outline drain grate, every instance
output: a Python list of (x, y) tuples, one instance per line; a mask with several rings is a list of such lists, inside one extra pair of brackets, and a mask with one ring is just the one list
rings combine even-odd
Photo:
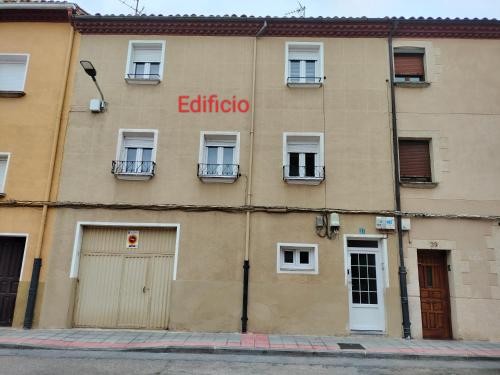
[(365, 348), (361, 345), (357, 343), (337, 343), (340, 348), (340, 349), (345, 350), (350, 350), (348, 349), (355, 350), (364, 350)]

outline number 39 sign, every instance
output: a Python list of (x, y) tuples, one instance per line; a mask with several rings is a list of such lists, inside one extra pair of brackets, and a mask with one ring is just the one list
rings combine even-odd
[(135, 230), (132, 230), (127, 232), (127, 246), (126, 244), (127, 249), (136, 249), (138, 248), (139, 240), (139, 231)]

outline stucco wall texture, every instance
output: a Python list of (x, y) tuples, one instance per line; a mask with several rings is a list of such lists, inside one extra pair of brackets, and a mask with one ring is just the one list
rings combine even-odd
[[(144, 204), (160, 203), (244, 205), (248, 168), (250, 113), (178, 113), (178, 95), (217, 95), (221, 98), (251, 99), (253, 38), (100, 36), (84, 35), (78, 58), (91, 60), (98, 71), (98, 79), (109, 105), (107, 113), (95, 115), (87, 111), (88, 100), (97, 95), (92, 83), (83, 72), (77, 70), (58, 200), (66, 201), (139, 203)], [(334, 207), (357, 209), (392, 209), (393, 203), (391, 181), (392, 171), (387, 99), (387, 47), (383, 40), (324, 39), (326, 86), (315, 90), (290, 90), (284, 84), (285, 37), (258, 40), (257, 50), (255, 136), (252, 203), (258, 205), (282, 205), (304, 207)], [(245, 227), (245, 214), (86, 210), (59, 209), (58, 214), (45, 298), (40, 323), (41, 327), (71, 327), (75, 285), (69, 276), (76, 221), (181, 223), (177, 280), (173, 282), (169, 329), (236, 332), (240, 328)], [(348, 334), (348, 297), (344, 274), (343, 233), (357, 233), (361, 226), (369, 233), (376, 234), (374, 216), (341, 215), (341, 233), (333, 240), (319, 238), (314, 232), (315, 214), (251, 214), (249, 330), (257, 332)], [(326, 179), (320, 186), (289, 185), (282, 181), (283, 132), (324, 132)], [(111, 161), (115, 158), (119, 129), (158, 129), (157, 174), (149, 181), (120, 181), (110, 173)], [(240, 178), (233, 184), (203, 184), (196, 176), (201, 131), (240, 131)], [(124, 76), (129, 41), (139, 39), (166, 40), (164, 81), (156, 87), (126, 84)], [(289, 275), (276, 273), (276, 246), (278, 242), (317, 243), (319, 247), (319, 275)], [(386, 330), (389, 335), (400, 336), (401, 323), (397, 274), (397, 254), (393, 235), (388, 235), (390, 285), (385, 288)], [(347, 79), (357, 75), (363, 83), (352, 85)]]
[[(178, 95), (217, 95), (221, 98), (251, 99), (253, 38), (212, 37), (83, 35), (78, 58), (91, 60), (97, 69), (99, 82), (109, 104), (107, 112), (95, 115), (88, 111), (88, 99), (98, 96), (90, 78), (77, 70), (58, 199), (64, 201), (153, 204), (158, 203), (244, 205), (249, 164), (251, 113), (178, 113)], [(394, 209), (394, 199), (387, 40), (381, 39), (261, 38), (257, 43), (254, 152), (252, 204), (259, 205), (376, 210)], [(495, 214), (499, 208), (498, 172), (498, 160), (492, 160), (499, 143), (493, 124), (497, 123), (498, 79), (490, 77), (495, 59), (490, 55), (499, 53), (498, 41), (464, 40), (398, 40), (395, 45), (425, 45), (429, 88), (396, 88), (399, 136), (432, 139), (433, 174), (438, 185), (431, 189), (402, 188), (402, 210), (444, 213)], [(76, 282), (68, 277), (77, 221), (179, 223), (181, 227), (177, 278), (172, 287), (170, 329), (208, 331), (236, 331), (240, 328), (245, 222), (243, 214), (58, 209), (41, 318), (40, 327), (70, 327)], [(255, 214), (251, 215), (250, 252), (249, 330), (255, 332), (347, 335), (349, 322), (347, 290), (344, 280), (343, 234), (356, 234), (363, 227), (367, 234), (376, 234), (374, 215), (341, 215), (341, 232), (333, 241), (320, 238), (314, 232), (315, 214)], [(413, 334), (421, 336), (416, 249), (428, 247), (425, 241), (440, 239), (437, 249), (449, 250), (454, 265), (458, 250), (467, 273), (452, 265), (450, 275), (454, 337), (500, 339), (500, 333), (479, 322), (492, 320), (498, 308), (498, 232), (488, 221), (412, 219), (412, 230), (405, 234), (405, 250), (409, 275)], [(317, 186), (285, 184), (282, 179), (283, 132), (324, 132), (326, 180)], [(121, 181), (110, 173), (111, 161), (115, 158), (119, 129), (158, 129), (157, 174), (150, 181)], [(233, 184), (203, 184), (196, 176), (201, 131), (240, 131), (240, 178)], [(323, 42), (325, 85), (319, 89), (290, 89), (284, 83), (286, 41)], [(164, 80), (157, 86), (127, 84), (124, 79), (129, 40), (166, 40)], [(318, 243), (319, 247), (319, 275), (288, 275), (276, 273), (276, 242)], [(385, 288), (386, 333), (395, 337), (401, 336), (401, 308), (399, 299), (397, 242), (394, 234), (388, 234), (389, 286)], [(480, 310), (474, 302), (477, 296), (488, 307)]]
[[(10, 157), (5, 187), (5, 196), (1, 200), (44, 200), (49, 182), (48, 177), (52, 149), (60, 119), (60, 106), (64, 98), (66, 79), (67, 56), (71, 41), (71, 26), (66, 23), (15, 23), (1, 22), (0, 27), (0, 53), (11, 53), (28, 54), (29, 58), (24, 90), (26, 95), (20, 98), (0, 98), (0, 152), (10, 152)], [(27, 244), (24, 265), (19, 285), (14, 315), (13, 326), (18, 327), (23, 324), (27, 295), (40, 228), (42, 210), (34, 208), (10, 208), (0, 207), (0, 233), (27, 234)], [(42, 300), (45, 270), (42, 266), (38, 301)], [(41, 256), (43, 260), (49, 246), (42, 248)], [(51, 182), (57, 184), (58, 173)], [(45, 238), (45, 244), (50, 245), (50, 238)], [(38, 303), (35, 314), (37, 318), (39, 309)], [(48, 227), (52, 219), (49, 212)]]
[[(500, 45), (499, 41), (475, 40), (400, 40), (394, 45), (411, 46), (420, 45), (426, 47), (426, 58), (429, 87), (418, 89), (396, 88), (399, 136), (429, 139), (431, 143), (432, 173), (437, 186), (430, 189), (402, 187), (402, 210), (449, 214), (496, 215), (500, 212), (500, 189), (498, 189), (500, 136), (498, 103), (500, 99), (500, 82), (498, 77), (490, 77), (489, 73), (495, 65), (496, 56), (500, 55)], [(412, 222), (412, 230), (404, 236), (405, 252), (408, 275), (412, 331), (413, 337), (422, 337), (418, 275), (417, 250), (447, 251), (453, 338), (458, 339), (484, 339), (499, 340), (500, 333), (496, 318), (500, 309), (499, 281), (500, 265), (500, 244), (498, 240), (499, 223), (491, 221), (452, 220), (414, 218)]]

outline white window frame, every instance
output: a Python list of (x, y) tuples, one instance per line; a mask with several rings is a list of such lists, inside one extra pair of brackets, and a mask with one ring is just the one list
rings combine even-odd
[(0, 176), (0, 196), (4, 196), (6, 194), (5, 192), (5, 188), (8, 172), (10, 159), (11, 157), (11, 153), (9, 152), (0, 152), (0, 159), (6, 159), (6, 164), (5, 171), (3, 176)]
[[(317, 244), (293, 243), (277, 243), (277, 273), (300, 274), (319, 274), (319, 253)], [(307, 265), (302, 265), (295, 260), (293, 265), (284, 263), (284, 251), (288, 250), (294, 250), (294, 259), (300, 251), (307, 251), (310, 253), (309, 257), (310, 263)]]
[(0, 53), (0, 61), (2, 60), (2, 56), (25, 56), (26, 58), (24, 75), (23, 80), (22, 89), (20, 90), (0, 90), (0, 92), (12, 91), (15, 92), (24, 92), (26, 83), (28, 68), (30, 58), (30, 54), (24, 53)]
[(343, 236), (344, 248), (344, 285), (347, 286), (348, 285), (349, 277), (348, 273), (349, 267), (349, 260), (348, 253), (350, 248), (347, 246), (348, 240), (375, 240), (379, 241), (379, 246), (376, 250), (380, 252), (381, 258), (381, 267), (383, 274), (383, 287), (388, 289), (389, 285), (389, 274), (388, 251), (388, 246), (387, 244), (388, 236), (385, 234), (380, 235), (376, 234), (346, 234)]
[[(289, 144), (289, 138), (312, 137), (318, 138), (318, 151), (315, 157), (315, 167), (324, 167), (324, 134), (319, 132), (283, 132), (283, 168), (285, 172), (285, 166), (289, 165)], [(289, 173), (285, 173), (284, 178), (288, 180), (298, 179), (299, 180), (313, 180), (324, 179), (324, 177), (319, 174), (317, 169), (315, 169), (315, 176), (305, 176), (305, 174), (301, 172), (299, 167), (299, 176), (289, 176)], [(310, 146), (304, 142), (304, 152), (299, 155), (299, 166), (305, 166), (305, 153), (312, 151), (306, 149)], [(296, 144), (301, 144), (298, 140)]]
[[(219, 147), (218, 152), (218, 159), (222, 160), (223, 146), (234, 146), (233, 157), (233, 165), (239, 165), (240, 149), (240, 132), (224, 131), (200, 131), (200, 141), (199, 156), (198, 160), (199, 164), (207, 164), (208, 158), (208, 147), (211, 146)], [(203, 177), (218, 178), (227, 178), (234, 179), (237, 175), (225, 175), (221, 174), (211, 174), (203, 175)], [(225, 138), (230, 138), (235, 140), (223, 139)]]
[[(125, 71), (125, 81), (132, 83), (160, 83), (163, 79), (163, 74), (165, 59), (165, 54), (166, 40), (129, 40), (127, 59)], [(129, 77), (129, 74), (134, 74), (135, 70), (134, 64), (132, 60), (133, 53), (135, 46), (143, 46), (149, 44), (156, 45), (160, 44), (161, 46), (159, 72), (159, 80), (153, 79), (145, 79), (141, 78)], [(149, 74), (149, 68), (145, 70), (145, 74)]]
[[(285, 85), (291, 87), (295, 85), (304, 87), (308, 86), (313, 87), (319, 87), (323, 84), (324, 70), (324, 61), (323, 42), (297, 42), (292, 41), (286, 42), (285, 51), (285, 75), (284, 79)], [(315, 82), (308, 81), (304, 77), (298, 81), (291, 82), (287, 79), (290, 77), (290, 49), (294, 50), (293, 47), (310, 47), (314, 49), (318, 48), (318, 53), (316, 66), (315, 71), (315, 77), (320, 77), (321, 81), (319, 82), (313, 81)], [(301, 72), (300, 76), (305, 77), (305, 60), (308, 60), (307, 56), (304, 56), (303, 59), (299, 59), (304, 62), (300, 65)]]
[[(116, 161), (124, 160), (123, 157), (125, 149), (125, 138), (132, 136), (137, 133), (138, 148), (140, 148), (140, 138), (150, 138), (144, 135), (148, 134), (152, 136), (153, 143), (151, 161), (156, 162), (157, 147), (158, 139), (158, 130), (154, 129), (119, 129), (116, 153)], [(148, 175), (152, 174), (148, 172), (130, 173), (122, 172), (121, 174), (128, 174), (140, 176), (143, 175)], [(138, 158), (140, 153), (135, 157)]]

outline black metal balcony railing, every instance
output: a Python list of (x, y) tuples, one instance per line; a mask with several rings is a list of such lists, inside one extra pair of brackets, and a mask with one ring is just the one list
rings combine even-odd
[(158, 74), (140, 74), (130, 73), (126, 76), (130, 79), (134, 79), (153, 80), (158, 80), (160, 79), (160, 75)]
[(198, 163), (198, 169), (197, 173), (198, 177), (232, 177), (237, 178), (239, 175), (239, 164), (210, 164)]
[(325, 176), (325, 166), (306, 166), (288, 165), (284, 165), (283, 168), (283, 177), (286, 181), (286, 179), (309, 179), (324, 180)]
[(323, 79), (322, 77), (302, 77), (292, 76), (287, 78), (287, 84), (321, 84)]
[(116, 160), (112, 162), (112, 174), (128, 174), (143, 175), (154, 176), (156, 163), (152, 161), (126, 161)]

